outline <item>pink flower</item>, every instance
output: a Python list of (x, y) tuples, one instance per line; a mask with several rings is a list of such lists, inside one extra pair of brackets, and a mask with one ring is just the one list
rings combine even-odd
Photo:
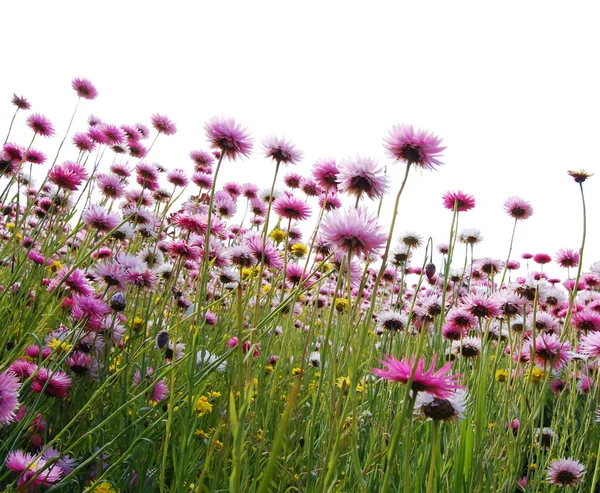
[(166, 135), (171, 135), (175, 134), (177, 130), (176, 125), (166, 116), (158, 114), (153, 114), (151, 118), (151, 122), (153, 127), (160, 133), (164, 133)]
[(514, 196), (507, 199), (504, 203), (504, 210), (512, 217), (517, 220), (524, 220), (529, 218), (533, 213), (533, 208), (530, 203), (519, 197)]
[(533, 350), (533, 356), (536, 364), (544, 369), (559, 370), (565, 366), (573, 357), (573, 353), (570, 351), (571, 347), (567, 341), (561, 342), (556, 334), (542, 332), (536, 338), (534, 347), (532, 339), (527, 339), (523, 346), (522, 353), (526, 360), (530, 360)]
[(65, 373), (61, 371), (51, 371), (44, 367), (40, 367), (31, 385), (32, 391), (36, 393), (43, 393), (48, 396), (65, 399), (68, 398), (68, 392), (73, 380)]
[(262, 142), (263, 147), (266, 156), (271, 158), (278, 162), (286, 164), (297, 164), (302, 159), (303, 153), (295, 149), (295, 145), (283, 138), (279, 138), (270, 134)]
[[(429, 369), (424, 372), (425, 359), (422, 358), (417, 362), (410, 388), (415, 392), (426, 392), (435, 397), (442, 399), (447, 399), (452, 397), (455, 390), (465, 388), (455, 382), (462, 375), (447, 375), (453, 365), (451, 361), (438, 370), (434, 370), (437, 359), (437, 355), (434, 356)], [(406, 360), (399, 360), (390, 356), (384, 356), (385, 359), (379, 361), (386, 367), (385, 369), (371, 368), (372, 373), (384, 379), (390, 380), (402, 383), (408, 383), (415, 364), (414, 356), (410, 361)]]
[(293, 196), (283, 196), (274, 200), (273, 207), (274, 211), (282, 218), (297, 220), (305, 220), (311, 215), (310, 206), (300, 199)]
[(316, 162), (313, 167), (312, 174), (319, 186), (325, 190), (331, 189), (336, 190), (338, 181), (339, 169), (334, 159), (321, 159)]
[(444, 207), (454, 212), (455, 206), (457, 211), (468, 211), (474, 208), (475, 204), (475, 200), (473, 196), (460, 191), (454, 192), (446, 192), (442, 198), (444, 205)]
[(578, 267), (580, 258), (579, 253), (572, 249), (566, 248), (568, 249), (561, 249), (556, 253), (555, 260), (560, 266), (565, 268)]
[(583, 482), (583, 477), (585, 473), (585, 466), (578, 461), (570, 458), (565, 459), (563, 458), (552, 461), (547, 471), (547, 480), (552, 484), (559, 486), (574, 486), (579, 483)]
[(12, 98), (11, 103), (21, 110), (28, 110), (31, 108), (31, 104), (28, 102), (26, 98), (21, 96), (18, 96), (14, 93)]
[(6, 371), (0, 374), (0, 423), (9, 424), (15, 420), (15, 412), (19, 405), (18, 399), (19, 393), (19, 389), (21, 385), (17, 376), (12, 371)]
[(44, 116), (40, 114), (36, 113), (31, 115), (27, 118), (26, 123), (35, 133), (40, 135), (44, 137), (50, 137), (55, 134), (55, 130), (52, 124), (49, 119)]
[(446, 147), (441, 146), (442, 139), (429, 132), (422, 130), (415, 130), (412, 125), (404, 124), (399, 125), (395, 125), (389, 133), (388, 137), (384, 139), (384, 147), (391, 158), (431, 170), (438, 166), (443, 164), (439, 159), (439, 155)]
[(323, 240), (340, 250), (346, 252), (350, 250), (353, 255), (372, 255), (379, 251), (385, 244), (387, 240), (387, 236), (383, 229), (379, 224), (376, 217), (369, 213), (366, 208), (358, 207), (359, 208), (338, 209), (328, 213), (321, 226), (321, 233)]
[(26, 453), (20, 450), (16, 450), (9, 453), (6, 459), (6, 467), (11, 470), (20, 474), (16, 484), (20, 486), (26, 484), (32, 480), (30, 491), (37, 485), (42, 485), (49, 486), (58, 481), (62, 475), (62, 469), (59, 467), (51, 467), (44, 469), (47, 461), (41, 458), (35, 459), (35, 454)]
[(340, 164), (337, 180), (339, 190), (343, 191), (356, 196), (360, 196), (364, 193), (371, 199), (377, 199), (383, 196), (388, 190), (388, 180), (382, 168), (377, 166), (377, 162), (371, 158), (358, 156), (352, 160), (346, 160)]
[(71, 83), (72, 87), (80, 98), (91, 100), (95, 99), (98, 95), (98, 91), (89, 79), (83, 78), (74, 78)]
[(543, 253), (538, 253), (533, 256), (533, 261), (538, 264), (543, 265), (551, 262), (552, 259), (550, 255)]
[(50, 171), (48, 175), (49, 181), (61, 188), (73, 191), (77, 190), (84, 180), (88, 179), (88, 176), (84, 166), (78, 163), (67, 161), (60, 165), (54, 166)]
[(236, 123), (234, 119), (217, 118), (215, 117), (208, 122), (205, 126), (206, 134), (212, 148), (218, 149), (227, 157), (231, 160), (235, 160), (240, 155), (248, 157), (252, 149), (252, 141), (247, 133), (247, 129)]

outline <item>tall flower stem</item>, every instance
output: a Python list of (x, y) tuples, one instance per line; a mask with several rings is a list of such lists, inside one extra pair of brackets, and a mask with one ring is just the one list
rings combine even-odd
[(516, 228), (517, 223), (517, 219), (515, 217), (511, 238), (509, 249), (509, 250), (505, 264), (501, 281), (499, 286), (501, 287), (504, 283), (508, 265), (512, 251), (514, 239)]
[(433, 489), (433, 480), (435, 473), (436, 463), (439, 446), (439, 421), (433, 421), (433, 430), (432, 449), (430, 466), (427, 485), (427, 493), (431, 493)]
[(52, 166), (56, 163), (61, 150), (64, 143), (65, 142), (68, 135), (71, 127), (74, 120), (75, 115), (77, 111), (81, 97), (78, 98), (78, 99), (73, 113), (66, 132), (58, 148), (56, 155), (52, 164)]
[(13, 124), (17, 114), (20, 108), (18, 106), (11, 120), (9, 127), (7, 136), (6, 136), (4, 144), (7, 142), (10, 135)]

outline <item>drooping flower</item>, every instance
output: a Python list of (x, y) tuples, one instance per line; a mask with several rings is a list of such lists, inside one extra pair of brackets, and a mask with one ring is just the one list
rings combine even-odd
[(321, 227), (321, 235), (324, 240), (338, 249), (346, 253), (350, 250), (353, 255), (372, 255), (379, 251), (386, 243), (387, 236), (383, 229), (379, 224), (376, 217), (368, 212), (367, 208), (361, 207), (356, 208), (338, 209), (329, 213), (324, 220)]
[(98, 91), (89, 79), (77, 77), (73, 79), (71, 83), (72, 87), (80, 98), (91, 100), (95, 99), (98, 95)]
[(451, 361), (435, 372), (437, 355), (434, 355), (429, 369), (424, 372), (425, 359), (421, 358), (415, 365), (414, 357), (410, 360), (399, 360), (394, 357), (388, 356), (384, 356), (384, 360), (379, 361), (386, 367), (385, 369), (375, 368), (371, 369), (372, 373), (384, 379), (407, 384), (415, 367), (414, 375), (411, 384), (411, 389), (415, 392), (426, 392), (431, 395), (440, 399), (448, 399), (452, 397), (454, 391), (465, 387), (459, 384), (455, 381), (462, 375), (457, 374), (453, 375), (447, 375), (453, 365)]
[(235, 160), (240, 155), (248, 157), (252, 149), (252, 140), (247, 133), (247, 129), (236, 123), (232, 118), (228, 119), (215, 117), (208, 122), (205, 126), (206, 134), (212, 148), (218, 149), (227, 157), (231, 160)]
[(439, 159), (441, 152), (447, 147), (441, 146), (442, 139), (436, 136), (432, 133), (424, 130), (415, 130), (413, 126), (409, 124), (394, 125), (388, 137), (384, 139), (384, 147), (391, 158), (426, 169), (433, 170), (435, 167), (443, 164)]
[(279, 138), (273, 135), (269, 135), (262, 142), (263, 147), (266, 156), (271, 158), (278, 162), (286, 164), (297, 164), (302, 159), (303, 153), (295, 149), (295, 145), (283, 138)]
[(552, 461), (548, 468), (547, 473), (547, 480), (552, 484), (563, 487), (568, 486), (572, 487), (583, 481), (583, 477), (585, 473), (585, 466), (580, 462), (571, 458), (563, 458)]
[(530, 203), (519, 197), (514, 196), (507, 199), (504, 203), (504, 210), (512, 217), (517, 220), (525, 220), (529, 218), (533, 213), (533, 208)]

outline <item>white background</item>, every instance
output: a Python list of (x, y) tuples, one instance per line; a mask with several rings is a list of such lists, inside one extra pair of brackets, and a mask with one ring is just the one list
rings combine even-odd
[[(83, 2), (79, 1), (37, 2), (14, 0), (2, 4), (2, 75), (0, 79), (0, 134), (4, 138), (14, 109), (10, 102), (13, 92), (28, 98), (33, 110), (49, 117), (58, 131), (54, 140), (37, 140), (35, 145), (52, 157), (64, 133), (77, 99), (69, 84), (74, 77), (88, 77), (101, 93), (95, 101), (82, 100), (73, 129), (82, 130), (90, 113), (114, 124), (145, 122), (156, 112), (166, 114), (178, 125), (176, 136), (161, 136), (148, 158), (169, 168), (180, 167), (191, 170), (190, 149), (208, 149), (202, 125), (213, 115), (231, 116), (246, 125), (256, 141), (252, 158), (225, 163), (222, 180), (251, 181), (268, 186), (274, 166), (262, 156), (259, 143), (268, 132), (289, 137), (306, 156), (294, 170), (308, 175), (314, 161), (327, 156), (341, 160), (359, 153), (377, 158), (389, 168), (393, 192), (385, 199), (383, 220), (388, 220), (404, 165), (395, 165), (384, 155), (382, 140), (395, 123), (408, 123), (431, 130), (445, 140), (444, 166), (433, 172), (412, 172), (401, 205), (397, 232), (412, 230), (446, 243), (452, 214), (441, 206), (441, 196), (448, 190), (462, 190), (476, 196), (476, 209), (461, 215), (459, 227), (477, 227), (486, 240), (476, 248), (475, 256), (506, 257), (513, 222), (501, 208), (507, 196), (519, 195), (533, 203), (534, 216), (517, 227), (513, 259), (525, 251), (554, 254), (561, 247), (580, 247), (582, 227), (579, 189), (566, 170), (582, 168), (595, 175), (584, 184), (588, 208), (588, 236), (583, 270), (600, 258), (598, 156), (600, 97), (598, 12), (594, 2), (247, 2)], [(24, 126), (24, 114), (19, 114), (12, 140), (26, 146), (31, 134)], [(62, 159), (75, 157), (73, 148), (61, 154)], [(565, 271), (555, 268), (549, 271), (566, 276)]]

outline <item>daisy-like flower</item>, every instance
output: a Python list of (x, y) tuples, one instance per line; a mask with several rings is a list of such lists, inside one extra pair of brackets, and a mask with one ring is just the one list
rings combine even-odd
[(34, 164), (44, 164), (47, 158), (46, 158), (45, 154), (40, 151), (36, 150), (37, 149), (30, 148), (26, 153), (24, 157), (24, 161)]
[(543, 253), (538, 253), (533, 256), (533, 261), (538, 264), (543, 265), (550, 263), (552, 259), (550, 255)]
[(568, 249), (561, 249), (556, 253), (555, 258), (556, 262), (562, 267), (567, 268), (573, 267), (577, 267), (579, 264), (580, 257), (578, 252), (572, 249), (566, 248)]
[(476, 337), (466, 337), (461, 340), (455, 340), (452, 344), (452, 352), (464, 358), (470, 359), (471, 358), (476, 358), (481, 355), (482, 348), (482, 344), (480, 339)]
[(11, 103), (16, 106), (19, 110), (28, 110), (31, 108), (31, 104), (28, 102), (26, 98), (21, 96), (16, 96), (18, 95), (14, 94), (11, 100)]
[(219, 118), (215, 117), (208, 122), (205, 126), (206, 135), (212, 148), (217, 149), (223, 153), (225, 157), (234, 160), (240, 155), (248, 157), (252, 149), (252, 140), (247, 133), (246, 128), (236, 123), (234, 119)]
[(473, 315), (479, 318), (486, 317), (492, 318), (501, 316), (501, 312), (500, 308), (495, 300), (482, 295), (471, 293), (464, 298), (464, 308), (470, 312)]
[(15, 412), (19, 405), (18, 399), (20, 384), (18, 377), (12, 371), (6, 371), (0, 374), (0, 423), (9, 424), (15, 420)]
[(455, 381), (462, 375), (457, 374), (453, 375), (447, 375), (453, 365), (451, 361), (438, 370), (434, 370), (438, 355), (434, 355), (429, 369), (424, 372), (425, 359), (422, 358), (415, 364), (414, 356), (411, 360), (399, 360), (390, 356), (384, 356), (384, 360), (379, 361), (386, 367), (385, 369), (375, 368), (371, 369), (372, 373), (384, 379), (407, 384), (415, 367), (414, 375), (411, 384), (411, 390), (415, 392), (426, 392), (434, 397), (441, 399), (450, 399), (455, 391), (465, 387), (459, 384)]
[(110, 212), (101, 206), (91, 205), (83, 212), (82, 219), (84, 224), (100, 232), (109, 232), (118, 226), (121, 221), (119, 217), (116, 213)]
[(310, 207), (305, 201), (293, 196), (284, 195), (274, 201), (273, 206), (274, 211), (281, 217), (287, 219), (299, 220), (299, 221), (307, 219), (311, 214)]
[(321, 227), (321, 235), (324, 240), (338, 249), (347, 253), (350, 249), (353, 255), (372, 255), (379, 251), (385, 244), (387, 240), (387, 236), (383, 229), (379, 224), (376, 217), (369, 213), (366, 208), (358, 207), (359, 208), (339, 209), (335, 210), (329, 213), (324, 220)]
[(29, 490), (38, 485), (50, 486), (58, 481), (61, 477), (63, 472), (60, 467), (53, 467), (45, 468), (47, 461), (41, 458), (36, 459), (34, 454), (27, 453), (20, 450), (16, 450), (11, 452), (7, 455), (5, 464), (7, 468), (20, 474), (17, 481), (17, 486), (23, 486), (31, 481), (31, 486)]
[(475, 206), (475, 199), (472, 195), (459, 191), (453, 192), (449, 191), (444, 194), (442, 198), (443, 202), (445, 208), (452, 211), (456, 208), (457, 211), (462, 212), (472, 210)]
[[(151, 385), (151, 390), (149, 390), (147, 394), (150, 401), (159, 402), (166, 398), (168, 391), (168, 385), (164, 379), (158, 380), (154, 382), (154, 378), (152, 377), (153, 369), (149, 366), (146, 370), (146, 376), (145, 383)], [(136, 370), (134, 374), (133, 381), (133, 385), (137, 387), (141, 384), (141, 374), (140, 370)]]
[(78, 163), (67, 161), (62, 164), (52, 167), (48, 174), (48, 180), (56, 185), (60, 188), (73, 191), (77, 190), (78, 188), (88, 176), (84, 166)]
[(459, 236), (459, 241), (465, 244), (473, 245), (483, 242), (483, 236), (481, 235), (481, 231), (475, 228), (467, 228), (462, 230)]
[(338, 181), (339, 169), (334, 159), (321, 159), (316, 162), (313, 167), (312, 172), (313, 177), (320, 187), (325, 190), (336, 190)]
[(446, 148), (440, 145), (443, 140), (436, 136), (432, 133), (424, 130), (415, 130), (413, 126), (408, 124), (403, 124), (399, 125), (395, 125), (389, 133), (388, 137), (384, 139), (384, 147), (391, 158), (426, 169), (433, 170), (435, 167), (443, 164), (439, 159), (441, 152)]
[(547, 473), (547, 480), (552, 484), (562, 487), (569, 486), (571, 487), (583, 482), (583, 477), (585, 473), (585, 466), (580, 462), (571, 458), (563, 458), (552, 461), (548, 468)]
[(27, 119), (26, 123), (35, 133), (44, 137), (50, 137), (55, 134), (55, 130), (52, 124), (49, 119), (42, 115), (38, 113), (30, 115)]
[(338, 181), (338, 189), (356, 196), (360, 196), (364, 193), (371, 199), (377, 199), (383, 196), (388, 190), (388, 180), (382, 168), (377, 166), (377, 162), (371, 158), (358, 156), (354, 160), (344, 160), (339, 166)]
[(580, 353), (588, 357), (592, 358), (596, 358), (600, 357), (600, 332), (596, 331), (591, 332), (587, 335), (582, 336), (580, 342)]
[(400, 243), (404, 245), (409, 248), (418, 248), (422, 246), (423, 242), (423, 237), (419, 235), (413, 231), (408, 231), (401, 234), (399, 238)]
[(575, 182), (580, 184), (587, 180), (587, 178), (588, 178), (594, 175), (590, 174), (583, 170), (576, 171), (572, 170), (568, 172), (569, 176), (571, 176), (575, 181)]
[(279, 138), (273, 135), (269, 135), (262, 142), (266, 157), (271, 158), (278, 162), (286, 164), (297, 164), (302, 159), (303, 153), (295, 149), (295, 145), (283, 138)]
[(95, 99), (98, 95), (98, 91), (89, 79), (83, 78), (74, 78), (71, 83), (72, 87), (80, 98), (91, 100)]
[(170, 120), (167, 116), (158, 114), (153, 114), (151, 118), (151, 122), (153, 127), (160, 133), (167, 135), (173, 135), (177, 132), (176, 124)]
[(69, 389), (72, 383), (72, 379), (65, 373), (61, 371), (51, 371), (44, 367), (40, 367), (34, 379), (31, 384), (32, 391), (36, 393), (44, 393), (44, 394), (52, 397), (64, 399), (68, 398)]
[(397, 311), (385, 310), (380, 313), (377, 318), (379, 325), (385, 329), (394, 332), (403, 330), (407, 327), (408, 323), (408, 316), (402, 313)]
[(414, 407), (415, 413), (424, 415), (426, 417), (435, 421), (446, 421), (453, 422), (464, 419), (464, 411), (465, 413), (468, 397), (468, 392), (464, 389), (458, 389), (449, 397), (444, 399), (436, 397), (426, 392), (420, 392), (417, 396)]
[(533, 357), (536, 364), (541, 368), (553, 370), (560, 370), (572, 359), (573, 355), (570, 344), (566, 341), (561, 342), (558, 336), (552, 333), (540, 333), (536, 338), (534, 347), (532, 339), (527, 339), (523, 345), (522, 354), (528, 361)]
[(533, 213), (533, 208), (530, 203), (519, 197), (514, 196), (507, 199), (504, 203), (504, 210), (512, 217), (517, 220), (524, 220), (529, 218)]
[(580, 331), (584, 331), (586, 333), (593, 333), (589, 335), (592, 335), (596, 332), (600, 331), (600, 314), (596, 311), (589, 309), (584, 309), (575, 313), (573, 318), (574, 324)]

